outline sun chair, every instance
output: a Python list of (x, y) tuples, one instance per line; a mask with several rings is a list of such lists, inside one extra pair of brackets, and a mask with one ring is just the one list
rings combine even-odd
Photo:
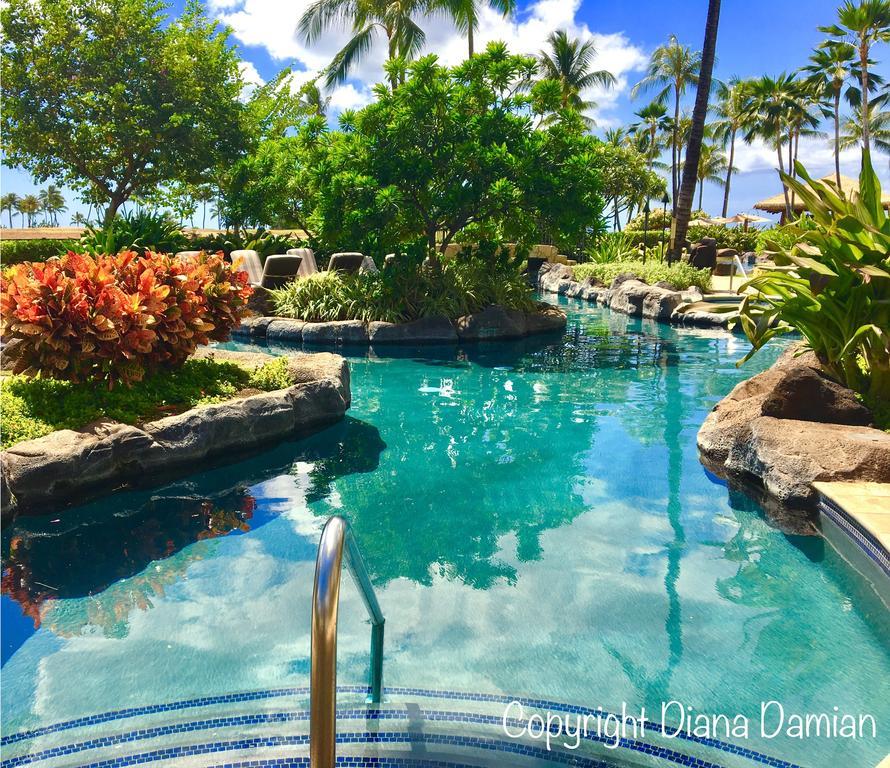
[(287, 255), (301, 256), (302, 260), (298, 275), (300, 277), (305, 277), (318, 272), (318, 268), (314, 254), (314, 251), (310, 248), (292, 248), (287, 250)]
[(331, 255), (327, 272), (339, 271), (347, 274), (354, 274), (358, 273), (363, 265), (365, 258), (363, 254), (356, 252), (342, 252)]
[(265, 261), (260, 287), (267, 289), (275, 289), (280, 288), (297, 278), (302, 262), (302, 255), (275, 254), (267, 257)]
[(231, 253), (231, 259), (233, 264), (239, 264), (238, 268), (247, 273), (250, 284), (258, 287), (261, 284), (263, 276), (263, 268), (258, 252), (249, 248), (244, 250), (233, 250)]
[(187, 251), (180, 251), (175, 253), (175, 258), (181, 259), (186, 258), (193, 258), (199, 256), (201, 252), (200, 250), (191, 250)]

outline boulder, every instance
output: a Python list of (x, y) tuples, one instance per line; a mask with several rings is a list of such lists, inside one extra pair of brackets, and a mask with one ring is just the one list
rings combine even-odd
[(682, 297), (681, 293), (672, 289), (651, 285), (643, 300), (642, 316), (665, 322), (670, 321), (673, 313), (682, 302)]
[(349, 344), (354, 343), (358, 344), (367, 343), (369, 339), (367, 326), (361, 321), (357, 320), (346, 320), (317, 323), (305, 323), (302, 328), (302, 339), (305, 343), (314, 344)]
[(890, 479), (890, 434), (867, 427), (820, 423), (760, 416), (751, 425), (748, 439), (732, 446), (725, 464), (726, 471), (736, 476), (753, 476), (759, 478), (765, 490), (784, 504), (791, 506), (809, 506), (817, 503), (818, 495), (813, 485), (817, 482), (846, 481), (889, 483)]
[(371, 344), (379, 344), (402, 343), (406, 344), (437, 343), (445, 344), (456, 343), (458, 339), (457, 332), (448, 318), (443, 316), (435, 316), (419, 319), (413, 322), (403, 323), (370, 322), (368, 329), (368, 335)]
[(612, 310), (626, 314), (630, 316), (641, 317), (643, 313), (643, 307), (646, 297), (653, 288), (633, 277), (621, 275), (613, 281), (611, 288), (611, 297), (610, 306)]
[(538, 311), (525, 313), (526, 334), (532, 334), (561, 331), (566, 327), (567, 319), (565, 313), (558, 309), (549, 305), (543, 304), (539, 306)]
[(232, 336), (237, 337), (260, 338), (265, 337), (269, 326), (276, 318), (268, 316), (256, 315), (242, 319), (240, 325), (232, 330)]
[[(37, 512), (92, 495), (110, 492), (130, 482), (166, 478), (173, 474), (194, 472), (199, 462), (223, 455), (237, 455), (276, 440), (310, 431), (341, 418), (350, 404), (349, 373), (346, 361), (335, 354), (288, 355), (288, 370), (293, 384), (285, 389), (237, 398), (218, 404), (202, 406), (137, 427), (104, 420), (77, 430), (59, 430), (41, 438), (16, 444), (0, 454), (3, 479), (2, 512), (4, 519), (21, 512)], [(201, 355), (255, 366), (276, 358), (260, 353), (240, 353), (214, 349), (201, 351)]]
[(523, 312), (509, 309), (499, 306), (493, 305), (479, 312), (458, 318), (455, 324), (457, 335), (462, 341), (476, 341), (480, 340), (518, 338), (527, 334), (526, 316)]
[(575, 283), (572, 268), (563, 264), (557, 264), (545, 263), (541, 267), (538, 273), (538, 288), (541, 292), (566, 294), (564, 293)]
[[(863, 425), (870, 416), (861, 407), (853, 394), (825, 376), (812, 353), (796, 357), (793, 348), (786, 351), (771, 368), (739, 384), (710, 413), (699, 431), (697, 443), (704, 462), (717, 472), (732, 477), (757, 480), (770, 495), (784, 504), (794, 506), (812, 506), (818, 498), (813, 484), (820, 481), (847, 480), (890, 482), (890, 434)], [(837, 418), (848, 423), (824, 423)]]
[(776, 418), (859, 426), (870, 426), (873, 421), (872, 414), (849, 389), (832, 380), (819, 368), (814, 356), (809, 355), (801, 364), (788, 368), (766, 397), (762, 406), (762, 415)]
[(273, 341), (300, 342), (303, 338), (303, 328), (308, 325), (304, 321), (296, 319), (278, 318), (272, 318), (267, 325), (265, 335), (268, 340)]

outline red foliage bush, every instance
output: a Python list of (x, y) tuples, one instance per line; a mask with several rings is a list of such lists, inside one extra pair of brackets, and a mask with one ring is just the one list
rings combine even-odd
[(219, 254), (186, 259), (148, 252), (142, 257), (129, 250), (115, 255), (92, 256), (70, 252), (54, 261), (18, 264), (5, 271), (0, 282), (0, 313), (5, 337), (19, 340), (7, 346), (15, 363), (13, 371), (75, 381), (134, 382), (155, 369), (180, 367), (199, 345), (215, 340), (225, 340), (244, 314), (251, 291), (246, 273), (234, 270)]

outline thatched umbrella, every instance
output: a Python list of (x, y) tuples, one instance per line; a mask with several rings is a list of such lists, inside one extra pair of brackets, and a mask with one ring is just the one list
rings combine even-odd
[[(779, 213), (782, 217), (782, 224), (785, 220), (786, 210), (786, 201), (784, 193), (780, 193), (757, 203), (753, 207), (755, 209), (771, 213)], [(841, 190), (848, 199), (854, 193), (858, 193), (859, 186), (858, 181), (847, 176), (841, 176)], [(792, 207), (795, 213), (800, 214), (807, 210), (805, 202), (798, 197), (795, 197)], [(821, 178), (820, 181), (829, 183), (836, 188), (837, 186), (834, 174)], [(885, 208), (890, 208), (890, 194), (882, 193), (882, 203)]]

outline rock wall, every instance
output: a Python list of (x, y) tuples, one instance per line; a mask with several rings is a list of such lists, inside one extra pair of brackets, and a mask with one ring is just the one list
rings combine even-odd
[[(253, 395), (197, 408), (136, 427), (111, 421), (99, 421), (78, 430), (60, 430), (38, 439), (19, 443), (0, 454), (2, 513), (4, 520), (22, 512), (38, 512), (86, 497), (111, 492), (133, 480), (192, 473), (202, 461), (230, 454), (235, 456), (287, 437), (312, 432), (343, 417), (350, 404), (349, 368), (344, 358), (328, 353), (290, 355), (289, 373), (293, 384), (285, 389)], [(200, 354), (255, 365), (275, 358), (268, 355), (203, 350)]]
[(741, 383), (712, 410), (698, 433), (698, 447), (705, 465), (722, 475), (756, 482), (775, 499), (789, 507), (813, 508), (819, 499), (813, 484), (820, 481), (854, 481), (890, 482), (890, 434), (871, 427), (871, 415), (852, 392), (828, 378), (811, 352), (795, 358), (797, 349), (790, 349), (768, 370)]
[(453, 322), (445, 317), (429, 317), (406, 323), (366, 322), (354, 320), (313, 323), (279, 317), (257, 316), (246, 318), (232, 334), (238, 337), (315, 345), (368, 344), (452, 344), (485, 340), (514, 339), (536, 334), (562, 330), (566, 325), (566, 315), (560, 309), (541, 303), (535, 312), (524, 312), (497, 306), (491, 306), (477, 313), (462, 317)]
[(682, 311), (685, 306), (702, 300), (702, 293), (693, 287), (683, 291), (677, 291), (664, 283), (649, 285), (631, 274), (620, 275), (608, 286), (589, 278), (583, 281), (575, 281), (571, 266), (547, 263), (542, 266), (538, 274), (537, 287), (540, 292), (556, 294), (588, 301), (631, 316), (650, 318), (661, 322), (702, 327), (727, 327), (728, 315), (719, 313), (699, 311)]

